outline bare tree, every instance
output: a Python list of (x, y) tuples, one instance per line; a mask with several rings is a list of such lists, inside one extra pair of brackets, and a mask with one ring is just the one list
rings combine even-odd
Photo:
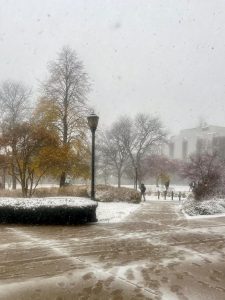
[[(88, 77), (84, 70), (83, 63), (78, 58), (75, 52), (68, 47), (64, 47), (55, 61), (50, 62), (49, 67), (49, 77), (47, 81), (43, 83), (43, 97), (52, 105), (55, 116), (54, 127), (57, 131), (61, 139), (62, 146), (69, 146), (71, 142), (78, 138), (83, 138), (86, 127), (86, 120), (85, 116), (87, 112), (86, 100), (86, 96), (89, 90)], [(66, 170), (62, 170), (60, 178), (60, 186), (65, 185), (66, 179)]]
[(118, 187), (122, 186), (121, 185), (121, 179), (125, 169), (125, 164), (127, 161), (129, 157), (125, 147), (122, 141), (120, 124), (119, 122), (115, 122), (109, 130), (102, 134), (100, 142), (100, 151), (102, 155), (102, 160), (103, 160), (108, 163), (107, 164), (115, 173), (117, 177), (118, 181)]
[[(107, 159), (108, 164), (112, 166), (116, 173), (118, 180), (118, 186), (121, 186), (121, 178), (124, 172), (128, 175), (128, 178), (135, 178), (137, 174), (139, 183), (140, 183), (143, 177), (144, 173), (143, 163), (146, 156), (152, 153), (156, 153), (163, 142), (166, 135), (158, 118), (152, 118), (151, 116), (144, 114), (138, 114), (134, 120), (126, 116), (124, 116), (114, 123), (110, 129), (103, 134), (100, 144), (101, 144), (102, 159), (108, 158)], [(137, 182), (136, 187), (137, 189)]]
[(154, 118), (146, 114), (138, 114), (133, 121), (127, 117), (122, 117), (119, 121), (119, 126), (121, 129), (121, 136), (122, 142), (130, 158), (133, 167), (134, 175), (137, 171), (139, 184), (142, 179), (142, 162), (146, 155), (152, 153), (156, 153), (166, 137), (166, 133), (163, 129), (161, 122), (158, 118)]
[[(0, 89), (0, 97), (1, 115), (1, 120), (2, 132), (6, 128), (15, 129), (18, 124), (24, 120), (25, 120), (28, 114), (30, 95), (31, 97), (31, 90), (22, 83), (11, 80), (7, 80), (2, 83)], [(12, 175), (13, 189), (16, 189), (15, 163), (15, 150), (16, 142), (14, 137), (12, 137), (11, 142), (12, 153), (11, 160), (11, 171)]]
[(102, 145), (97, 145), (96, 148), (96, 157), (95, 161), (96, 165), (96, 171), (98, 175), (99, 178), (103, 178), (105, 186), (106, 185), (107, 185), (109, 181), (110, 176), (114, 173), (113, 172), (109, 157), (105, 155), (106, 154), (102, 152)]

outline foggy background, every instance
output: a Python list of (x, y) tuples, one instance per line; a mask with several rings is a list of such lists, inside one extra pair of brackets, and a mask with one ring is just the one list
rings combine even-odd
[(145, 112), (159, 116), (166, 127), (173, 133), (177, 133), (180, 129), (194, 127), (198, 124), (201, 117), (211, 124), (225, 126), (225, 21), (225, 2), (221, 0), (164, 0), (95, 1), (89, 0), (42, 0), (38, 1), (32, 0), (0, 0), (0, 81), (10, 78), (23, 81), (33, 88), (33, 99), (37, 99), (39, 83), (47, 77), (47, 61), (56, 59), (57, 55), (63, 46), (67, 45), (76, 50), (79, 59), (83, 60), (87, 72), (92, 82), (92, 90), (89, 96), (89, 103), (100, 116), (101, 124), (110, 125), (120, 114), (127, 114), (133, 116), (138, 112)]

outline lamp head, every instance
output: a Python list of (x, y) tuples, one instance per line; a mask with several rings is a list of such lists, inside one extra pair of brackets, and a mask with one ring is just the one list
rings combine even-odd
[(96, 114), (92, 113), (87, 117), (89, 128), (90, 126), (91, 131), (95, 131), (98, 125), (98, 122), (99, 118)]

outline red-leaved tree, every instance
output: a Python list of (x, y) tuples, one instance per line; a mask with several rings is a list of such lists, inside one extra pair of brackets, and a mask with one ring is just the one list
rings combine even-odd
[(181, 175), (185, 178), (189, 179), (192, 184), (193, 192), (196, 200), (205, 199), (220, 192), (220, 188), (222, 184), (224, 176), (224, 164), (219, 158), (218, 153), (208, 153), (206, 152), (202, 154), (197, 154), (190, 156), (189, 161), (183, 165), (182, 172), (181, 170)]

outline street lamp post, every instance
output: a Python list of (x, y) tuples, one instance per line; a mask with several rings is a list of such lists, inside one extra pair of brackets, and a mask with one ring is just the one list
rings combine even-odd
[(95, 200), (95, 132), (97, 128), (99, 118), (96, 114), (92, 113), (87, 117), (88, 123), (89, 126), (92, 133), (92, 152), (91, 169), (91, 199), (94, 200)]

